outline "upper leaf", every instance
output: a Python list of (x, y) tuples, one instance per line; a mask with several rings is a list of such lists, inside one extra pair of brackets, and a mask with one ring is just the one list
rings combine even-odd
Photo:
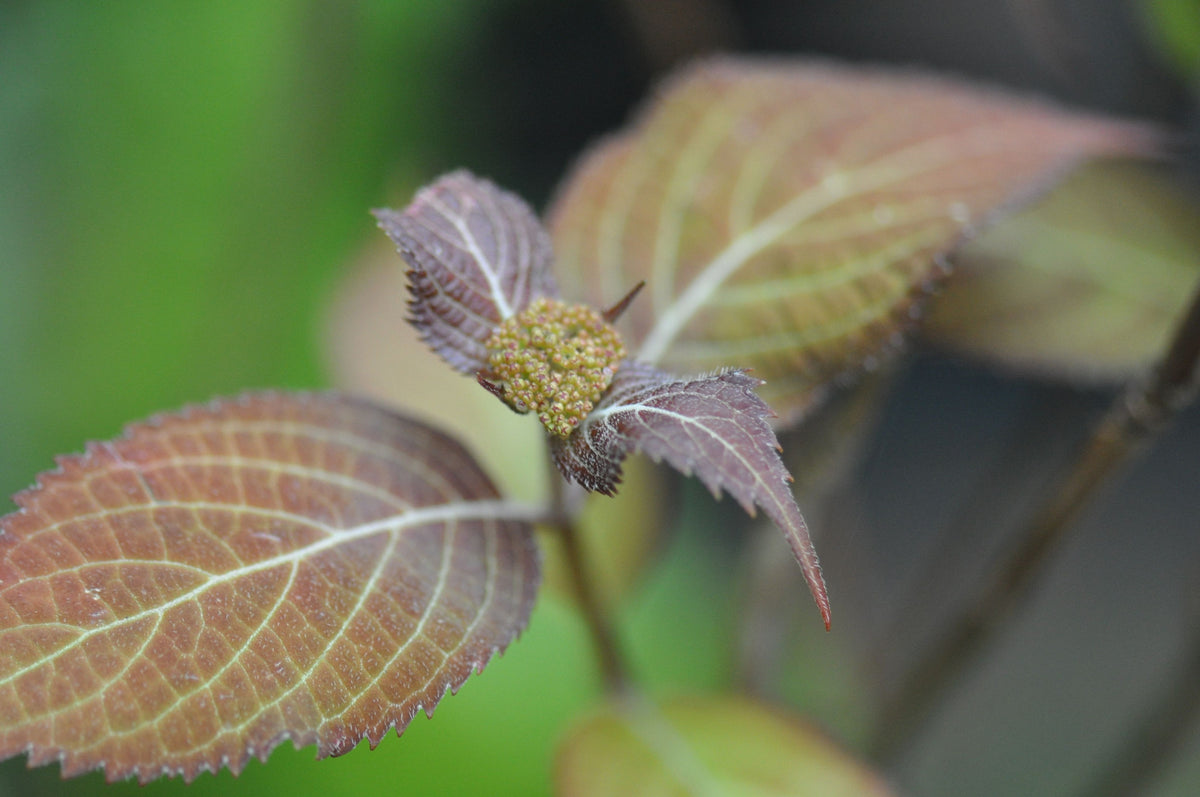
[(648, 294), (629, 308), (632, 356), (687, 374), (731, 365), (751, 367), (768, 382), (763, 396), (787, 421), (797, 418), (837, 376), (871, 363), (898, 344), (922, 297), (943, 272), (943, 256), (997, 209), (1041, 189), (1082, 157), (1150, 150), (1156, 137), (1148, 128), (1068, 113), (1040, 104), (928, 77), (827, 64), (720, 60), (700, 64), (674, 79), (626, 133), (608, 140), (587, 155), (562, 187), (549, 217), (565, 292), (597, 304), (644, 278)]
[(557, 751), (555, 765), (556, 794), (562, 797), (596, 797), (635, 794), (651, 797), (683, 795), (753, 795), (757, 797), (863, 797), (868, 794), (883, 797), (892, 794), (884, 779), (858, 762), (817, 730), (782, 712), (743, 698), (728, 696), (704, 697), (688, 696), (657, 703), (632, 699), (610, 703), (572, 728)]
[(285, 738), (300, 746), (316, 742), (320, 756), (345, 753), (364, 737), (376, 745), (390, 728), (403, 729), (419, 709), (430, 713), (447, 690), (454, 691), (526, 626), (538, 582), (538, 557), (529, 524), (519, 521), (521, 508), (504, 502), (464, 448), (443, 434), (360, 401), (332, 395), (261, 394), (190, 409), (134, 426), (115, 442), (92, 444), (15, 498), (21, 509), (0, 521), (0, 758), (28, 751), (31, 765), (60, 759), (64, 776), (102, 767), (109, 779), (181, 774), (186, 780), (226, 764), (237, 773), (253, 755), (263, 759)]
[(548, 234), (525, 201), (462, 169), (442, 177), (420, 191), (403, 212), (383, 208), (374, 212), (381, 228), (388, 234), (409, 266), (412, 320), (426, 342), (459, 372), (474, 374), (487, 364), (486, 342), (496, 327), (538, 297), (558, 295), (551, 268), (552, 257)]
[(726, 489), (751, 516), (760, 506), (784, 533), (802, 569), (827, 628), (830, 623), (829, 602), (817, 558), (806, 524), (790, 490), (790, 477), (779, 456), (779, 444), (768, 420), (773, 413), (753, 391), (762, 382), (738, 370), (683, 381), (643, 363), (628, 360), (618, 372), (609, 393), (569, 437), (553, 439), (554, 460), (562, 473), (588, 489), (611, 495), (620, 480), (621, 463), (630, 451), (642, 451), (656, 461), (664, 460), (685, 474), (694, 474), (717, 496)]

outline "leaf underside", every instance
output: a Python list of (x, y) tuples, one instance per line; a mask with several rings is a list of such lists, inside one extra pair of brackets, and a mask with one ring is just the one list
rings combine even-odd
[(224, 765), (238, 773), (252, 756), (263, 759), (283, 740), (317, 745), (319, 756), (346, 753), (365, 737), (375, 746), (392, 727), (401, 732), (419, 709), (427, 712), (512, 640), (528, 621), (538, 581), (538, 557), (530, 527), (507, 505), (465, 449), (437, 431), (362, 402), (333, 394), (257, 394), (166, 415), (129, 428), (123, 437), (59, 460), (59, 468), (16, 497), (20, 510), (0, 520), (0, 758), (28, 751), (31, 766), (60, 760), (64, 777), (101, 767), (110, 780), (180, 775), (186, 780)]
[(729, 696), (682, 696), (654, 704), (637, 700), (613, 701), (580, 722), (566, 735), (555, 756), (555, 792), (562, 797), (601, 797), (634, 794), (650, 797), (684, 795), (755, 795), (759, 797), (863, 797), (867, 795), (882, 797), (892, 794), (883, 778), (858, 762), (816, 730), (779, 711), (744, 698)]
[(411, 319), (426, 342), (456, 370), (472, 375), (488, 362), (485, 343), (496, 326), (539, 296), (556, 296), (549, 235), (525, 201), (462, 169), (446, 175), (419, 191), (405, 211), (382, 209), (374, 211), (380, 227), (390, 237), (409, 266)]
[(759, 506), (783, 532), (801, 566), (827, 629), (830, 624), (829, 602), (817, 557), (806, 525), (790, 489), (791, 479), (780, 458), (778, 442), (769, 420), (773, 413), (754, 391), (762, 382), (738, 370), (683, 381), (642, 362), (628, 361), (620, 368), (607, 395), (568, 438), (554, 438), (552, 446), (556, 465), (564, 475), (588, 489), (611, 495), (619, 482), (622, 462), (629, 452), (640, 451), (655, 461), (665, 461), (686, 475), (696, 475), (717, 497), (726, 489), (751, 516)]
[(944, 256), (998, 211), (1045, 188), (1079, 160), (1100, 155), (1147, 153), (1156, 146), (1157, 134), (1147, 127), (1072, 114), (1041, 104), (936, 78), (823, 63), (718, 60), (701, 63), (670, 81), (628, 130), (603, 142), (584, 157), (560, 189), (549, 216), (564, 291), (598, 305), (644, 278), (648, 288), (627, 314), (626, 338), (635, 357), (683, 374), (730, 366), (749, 367), (767, 382), (762, 395), (786, 422), (796, 420), (836, 382), (898, 348), (926, 293), (945, 274)]

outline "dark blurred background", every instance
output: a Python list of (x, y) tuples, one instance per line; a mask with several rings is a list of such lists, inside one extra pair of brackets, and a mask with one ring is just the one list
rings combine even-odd
[[(1079, 107), (1158, 120), (1183, 131), (1179, 175), (1192, 180), (1200, 68), (1200, 6), (1191, 0), (811, 0), (807, 2), (692, 0), (509, 0), (160, 4), (8, 0), (0, 12), (0, 493), (19, 491), (53, 460), (155, 411), (254, 387), (327, 385), (320, 338), (329, 296), (348, 266), (377, 234), (367, 208), (405, 202), (416, 187), (451, 167), (468, 166), (542, 205), (585, 144), (621, 125), (660, 75), (682, 61), (712, 51), (808, 55), (932, 68), (1055, 97)], [(1124, 727), (1176, 660), (1186, 629), (1185, 594), (1198, 572), (1200, 418), (1194, 409), (1083, 518), (1084, 527), (1026, 613), (894, 771), (901, 789), (922, 794), (1067, 794), (1121, 742)], [(887, 672), (877, 641), (904, 629), (885, 607), (929, 538), (1017, 431), (1024, 406), (1044, 401), (1079, 405), (1060, 430), (1067, 442), (1112, 395), (1102, 389), (1067, 393), (920, 352), (884, 405), (882, 424), (857, 469), (862, 527), (848, 540), (830, 541), (828, 579), (849, 608), (839, 621), (850, 642), (798, 635), (790, 693), (824, 725), (853, 742), (863, 737), (871, 688), (836, 665), (849, 658), (856, 673)], [(565, 722), (595, 694), (585, 638), (570, 612), (547, 602), (522, 641), (453, 699), (377, 752), (313, 765), (311, 751), (279, 750), (266, 767), (253, 763), (240, 779), (204, 776), (194, 786), (156, 782), (149, 792), (291, 791), (295, 793), (545, 793), (550, 746)], [(727, 538), (714, 531), (677, 544), (627, 619), (650, 683), (698, 688), (720, 684), (728, 671), (734, 585), (720, 567)], [(132, 784), (106, 788), (98, 774), (60, 784), (55, 767), (27, 772), (19, 759), (0, 766), (0, 794), (133, 792)], [(1200, 792), (1199, 754), (1173, 766), (1156, 794)], [(684, 494), (705, 507), (702, 490)]]

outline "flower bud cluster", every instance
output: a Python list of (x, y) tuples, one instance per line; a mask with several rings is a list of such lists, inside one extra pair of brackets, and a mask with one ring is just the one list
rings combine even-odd
[(626, 351), (617, 333), (594, 309), (585, 305), (568, 304), (556, 299), (537, 298), (523, 311), (505, 321), (488, 340), (490, 378), (502, 389), (504, 400), (518, 412), (534, 411), (550, 433), (560, 437), (567, 437), (589, 413), (609, 386)]

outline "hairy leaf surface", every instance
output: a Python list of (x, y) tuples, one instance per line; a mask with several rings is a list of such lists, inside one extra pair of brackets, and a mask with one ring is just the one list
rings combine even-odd
[(606, 795), (753, 795), (757, 797), (855, 797), (892, 795), (883, 778), (856, 761), (819, 732), (785, 713), (739, 697), (680, 697), (656, 704), (632, 700), (614, 701), (577, 724), (558, 749), (555, 765), (556, 793), (562, 797), (602, 797)]
[(738, 370), (683, 381), (644, 363), (628, 360), (617, 373), (609, 393), (569, 437), (552, 441), (556, 464), (563, 474), (588, 489), (611, 495), (620, 480), (622, 462), (631, 451), (641, 451), (657, 462), (664, 460), (686, 475), (695, 474), (717, 497), (726, 489), (751, 516), (759, 506), (780, 527), (797, 558), (827, 627), (830, 622), (828, 596), (808, 530), (790, 490), (790, 477), (779, 456), (779, 446), (769, 420), (773, 413), (754, 391), (762, 382)]
[(871, 364), (898, 344), (929, 286), (943, 275), (943, 256), (996, 211), (1039, 190), (1083, 157), (1148, 151), (1155, 135), (1144, 127), (1063, 112), (1053, 107), (915, 74), (815, 63), (717, 60), (689, 69), (669, 84), (627, 132), (606, 141), (585, 157), (563, 186), (549, 216), (565, 292), (598, 304), (644, 278), (648, 288), (628, 312), (631, 350), (639, 358), (685, 374), (729, 366), (750, 367), (767, 382), (763, 395), (785, 421), (796, 419), (840, 375)]
[(131, 427), (115, 442), (92, 444), (15, 498), (22, 509), (0, 520), (0, 758), (28, 751), (31, 765), (61, 760), (64, 776), (102, 767), (109, 779), (180, 774), (186, 779), (227, 765), (235, 772), (289, 738), (298, 746), (317, 743), (319, 756), (343, 754), (364, 738), (376, 745), (391, 727), (401, 731), (420, 709), (427, 712), (512, 640), (528, 621), (538, 580), (538, 556), (521, 506), (505, 503), (465, 449), (439, 432), (362, 402), (335, 395), (260, 394), (190, 409)]
[(1083, 380), (1125, 380), (1145, 370), (1162, 356), (1200, 278), (1200, 206), (1161, 172), (1131, 162), (1103, 162), (1081, 169), (1047, 197), (982, 234), (956, 257), (956, 271), (931, 309), (921, 334), (945, 348), (1049, 377)]
[(388, 234), (409, 266), (412, 320), (428, 344), (460, 372), (473, 374), (487, 363), (485, 343), (495, 327), (539, 296), (557, 296), (548, 234), (525, 201), (462, 169), (444, 176), (421, 190), (403, 212), (383, 208), (374, 212), (382, 229)]

